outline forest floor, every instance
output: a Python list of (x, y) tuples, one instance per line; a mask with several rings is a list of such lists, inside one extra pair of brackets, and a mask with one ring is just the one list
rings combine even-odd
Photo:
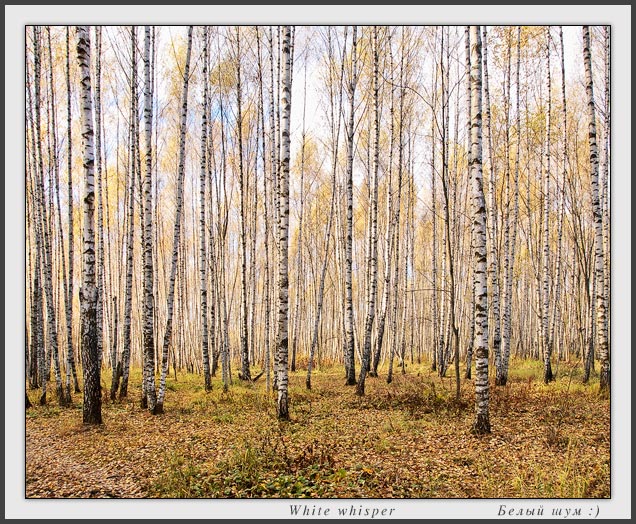
[[(404, 376), (398, 367), (393, 383), (387, 385), (385, 369), (378, 378), (367, 378), (365, 397), (355, 396), (355, 388), (345, 386), (342, 368), (318, 369), (313, 375), (312, 390), (305, 390), (305, 370), (290, 373), (290, 422), (277, 422), (274, 395), (266, 392), (264, 376), (253, 385), (236, 380), (228, 392), (223, 392), (218, 378), (213, 380), (213, 391), (204, 392), (201, 376), (185, 374), (169, 378), (164, 415), (154, 416), (139, 407), (140, 370), (132, 370), (129, 398), (123, 402), (103, 401), (103, 426), (83, 427), (80, 395), (76, 395), (73, 408), (59, 408), (51, 398), (48, 406), (29, 408), (26, 413), (26, 496), (48, 498), (105, 497), (128, 498), (179, 497), (268, 498), (272, 497), (361, 498), (601, 498), (610, 497), (610, 400), (598, 395), (598, 380), (582, 385), (579, 366), (560, 363), (556, 381), (544, 386), (540, 362), (513, 362), (508, 386), (491, 388), (491, 434), (476, 436), (470, 430), (474, 415), (474, 382), (462, 379), (461, 398), (456, 400), (453, 368), (441, 379), (426, 366), (409, 365)], [(107, 385), (107, 373), (101, 379)]]

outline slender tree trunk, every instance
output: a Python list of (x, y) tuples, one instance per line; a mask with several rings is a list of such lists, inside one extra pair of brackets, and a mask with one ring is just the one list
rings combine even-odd
[(281, 143), (281, 151), (279, 197), (279, 288), (277, 350), (279, 363), (277, 371), (277, 413), (278, 419), (289, 420), (288, 391), (288, 235), (289, 213), (289, 151), (290, 145), (291, 81), (290, 40), (291, 26), (283, 26), (283, 46), (282, 53), (283, 63), (282, 92)]
[(380, 127), (379, 92), (379, 73), (378, 26), (373, 27), (373, 93), (374, 115), (374, 156), (371, 185), (372, 191), (371, 200), (370, 219), (371, 225), (370, 229), (368, 259), (367, 264), (370, 279), (365, 326), (365, 334), (363, 350), (363, 356), (360, 373), (356, 387), (356, 394), (362, 396), (365, 392), (365, 380), (370, 366), (372, 329), (375, 315), (377, 288), (377, 216), (379, 153)]
[[(491, 290), (493, 345), (496, 372), (501, 376), (501, 354), (500, 350), (501, 342), (500, 328), (499, 281), (499, 274), (498, 259), (496, 247), (497, 239), (497, 225), (496, 214), (497, 210), (496, 195), (497, 178), (494, 157), (494, 152), (490, 111), (490, 94), (489, 87), (487, 34), (486, 27), (482, 26), (483, 68), (483, 85), (485, 101), (483, 112), (483, 127), (486, 135), (483, 140), (488, 148), (488, 163), (489, 167), (488, 186), (487, 224), (488, 230), (488, 277)], [(495, 381), (498, 385), (502, 385), (503, 379)]]
[[(393, 215), (393, 187), (392, 183), (393, 165), (394, 133), (394, 99), (395, 83), (392, 77), (390, 80), (391, 84), (390, 107), (389, 111), (390, 117), (390, 136), (388, 167), (387, 199), (386, 216), (385, 245), (384, 284), (378, 320), (375, 346), (371, 368), (368, 376), (377, 377), (385, 329), (385, 325), (390, 296), (391, 264), (392, 254), (394, 247), (395, 237)], [(391, 75), (393, 75), (393, 55), (390, 38), (388, 44), (390, 59), (390, 66)]]
[[(395, 352), (395, 342), (398, 332), (397, 326), (398, 304), (398, 286), (400, 254), (400, 219), (403, 176), (404, 138), (403, 134), (404, 128), (404, 102), (406, 87), (404, 69), (404, 28), (402, 28), (402, 46), (400, 64), (400, 76), (399, 80), (400, 88), (400, 94), (398, 114), (398, 160), (397, 199), (395, 209), (391, 218), (394, 238), (393, 242), (395, 246), (395, 262), (393, 268), (392, 287), (390, 280), (387, 285), (394, 288), (394, 295), (392, 307), (392, 311), (390, 317), (392, 338), (393, 342), (390, 345), (390, 353), (389, 370), (387, 376), (387, 384), (392, 382), (393, 363)], [(407, 219), (409, 218), (408, 211), (411, 206), (411, 194), (408, 194), (409, 199), (407, 206)], [(412, 189), (412, 185), (409, 181), (409, 193)], [(408, 242), (408, 231), (405, 235)], [(405, 280), (409, 277), (405, 274)], [(415, 223), (411, 219), (411, 224)], [(414, 269), (413, 264), (410, 269)], [(387, 257), (387, 265), (389, 260)]]
[(241, 359), (241, 371), (238, 376), (242, 380), (251, 381), (248, 340), (247, 276), (246, 255), (247, 250), (246, 239), (246, 208), (245, 203), (247, 190), (246, 186), (243, 159), (243, 142), (242, 129), (243, 125), (241, 79), (240, 29), (236, 27), (236, 54), (237, 96), (237, 128), (239, 183), (240, 197), (240, 236), (241, 270), (240, 275), (241, 290), (240, 337)]
[(549, 266), (550, 240), (549, 236), (550, 206), (551, 200), (550, 196), (551, 128), (551, 86), (550, 45), (551, 39), (549, 26), (546, 30), (547, 92), (546, 133), (545, 156), (543, 187), (543, 220), (542, 283), (542, 292), (541, 334), (544, 364), (544, 383), (548, 383), (554, 379), (551, 366), (552, 344), (549, 333), (549, 313), (550, 309), (549, 296)]
[[(61, 211), (59, 181), (59, 169), (57, 139), (56, 101), (53, 78), (53, 57), (51, 45), (50, 28), (47, 26), (47, 33), (49, 60), (50, 65), (49, 72), (50, 106), (51, 120), (49, 124), (52, 141), (52, 158), (55, 188), (56, 206), (56, 212), (51, 205), (51, 221), (53, 222), (53, 215), (57, 215), (57, 228), (61, 245), (61, 260), (62, 270), (61, 277), (64, 291), (65, 301), (68, 299), (68, 288), (66, 276), (66, 267), (64, 254), (63, 235), (61, 219)], [(60, 360), (59, 348), (54, 357), (56, 369), (56, 382), (58, 399), (58, 403), (62, 406), (66, 406), (70, 405), (71, 399), (67, 396), (62, 382)], [(53, 224), (51, 226), (51, 235), (53, 235)], [(53, 248), (53, 241), (51, 241), (51, 251)], [(66, 326), (68, 336), (68, 323)], [(52, 253), (50, 262), (52, 265)]]
[(610, 320), (611, 314), (610, 302), (611, 282), (611, 268), (610, 259), (611, 255), (610, 232), (610, 216), (609, 201), (610, 197), (609, 184), (611, 121), (611, 110), (610, 85), (611, 81), (610, 68), (610, 26), (604, 26), (604, 68), (605, 80), (604, 84), (605, 92), (604, 123), (604, 150), (602, 168), (602, 183), (600, 189), (599, 200), (602, 202), (601, 209), (603, 224), (604, 262), (604, 296), (606, 316), (605, 331), (607, 338), (607, 347), (611, 347), (610, 339), (611, 337)]
[[(470, 186), (471, 166), (471, 132), (472, 122), (471, 118), (472, 98), (472, 86), (470, 80), (471, 67), (470, 54), (470, 27), (466, 25), (465, 32), (465, 57), (467, 84), (466, 101), (467, 99), (467, 165), (469, 184)], [(472, 370), (473, 348), (475, 320), (475, 314), (474, 310), (475, 304), (475, 288), (473, 284), (471, 291), (470, 314), (470, 334), (467, 340), (465, 378), (469, 380), (472, 378)], [(472, 251), (472, 241), (471, 243), (471, 253)]]
[[(331, 103), (331, 118), (333, 153), (332, 164), (332, 189), (329, 214), (327, 224), (324, 243), (325, 251), (320, 277), (315, 317), (306, 378), (306, 388), (311, 389), (311, 374), (315, 352), (318, 342), (318, 334), (322, 312), (324, 296), (324, 290), (326, 273), (330, 252), (329, 248), (331, 239), (331, 233), (333, 222), (336, 193), (336, 175), (338, 160), (338, 148), (340, 132), (340, 117), (342, 110), (342, 84), (344, 72), (344, 63), (346, 48), (346, 34), (343, 49), (342, 64), (339, 78), (337, 86), (337, 93), (335, 93), (334, 83), (334, 79), (330, 78), (329, 83), (329, 87)], [(328, 28), (328, 45), (329, 61), (333, 61), (331, 32), (331, 28)], [(338, 110), (334, 112), (334, 106), (338, 99)]]
[(205, 392), (212, 388), (211, 381), (208, 339), (207, 283), (206, 234), (205, 196), (206, 188), (207, 162), (206, 154), (207, 148), (207, 131), (208, 125), (207, 121), (208, 107), (208, 65), (209, 61), (208, 40), (208, 26), (203, 29), (203, 94), (202, 106), (200, 184), (199, 192), (200, 198), (200, 210), (199, 229), (200, 241), (199, 252), (200, 260), (199, 265), (202, 332), (202, 351)]
[(439, 343), (439, 314), (437, 274), (437, 220), (436, 197), (436, 181), (437, 177), (436, 166), (437, 122), (437, 100), (438, 78), (438, 69), (436, 63), (432, 90), (433, 94), (433, 103), (431, 121), (431, 139), (432, 143), (431, 148), (431, 193), (432, 227), (432, 317), (433, 343), (433, 352), (432, 371), (437, 371), (437, 350)]
[[(65, 396), (63, 392), (59, 363), (58, 344), (58, 336), (56, 328), (56, 319), (55, 304), (53, 292), (53, 283), (51, 241), (49, 231), (49, 212), (45, 198), (43, 155), (41, 148), (41, 140), (36, 138), (37, 160), (37, 168), (36, 173), (37, 181), (35, 185), (38, 204), (36, 235), (40, 238), (38, 250), (42, 250), (40, 261), (42, 271), (44, 294), (46, 307), (48, 336), (48, 344), (51, 353), (46, 352), (43, 373), (41, 377), (43, 391), (41, 402), (46, 399), (46, 382), (49, 377), (51, 355), (54, 361), (54, 368), (58, 401), (61, 406), (65, 404)], [(41, 117), (40, 104), (41, 92), (40, 88), (41, 72), (40, 34), (38, 29), (34, 29), (35, 76), (34, 80), (35, 114), (35, 137), (41, 137)], [(51, 205), (50, 212), (54, 212)]]
[[(271, 80), (269, 88), (270, 109), (269, 114), (269, 120), (271, 137), (270, 159), (271, 165), (272, 195), (273, 204), (274, 224), (279, 228), (280, 198), (279, 186), (280, 184), (280, 156), (279, 151), (280, 142), (279, 131), (280, 103), (277, 104), (274, 94), (274, 87), (276, 83), (274, 71), (274, 42), (272, 30), (270, 26), (269, 37), (269, 50), (270, 74)], [(275, 333), (276, 345), (273, 367), (274, 372), (273, 389), (276, 393), (278, 389), (278, 373), (279, 361), (278, 344), (279, 336), (277, 332)], [(274, 235), (277, 257), (280, 257), (280, 249), (278, 245), (279, 237), (278, 233)], [(274, 287), (280, 291), (280, 285), (277, 280), (279, 272), (274, 272)], [(280, 27), (277, 28), (278, 42), (280, 42)], [(280, 73), (280, 58), (279, 58), (277, 68)], [(278, 45), (278, 55), (280, 56), (280, 46)], [(277, 264), (280, 271), (280, 263), (277, 259)], [(275, 328), (278, 329), (278, 323)], [(280, 81), (280, 74), (278, 76)]]
[(136, 26), (131, 26), (131, 56), (132, 64), (131, 87), (131, 109), (129, 134), (130, 138), (130, 144), (128, 164), (129, 168), (128, 205), (128, 227), (126, 243), (126, 266), (124, 312), (122, 367), (122, 377), (119, 395), (120, 399), (127, 397), (131, 352), (132, 306), (132, 292), (134, 249), (134, 213), (136, 168), (135, 155), (135, 133), (137, 119), (136, 100), (137, 96), (136, 83), (137, 60), (136, 55), (137, 45)]
[[(264, 270), (264, 290), (263, 292), (265, 305), (264, 320), (265, 370), (266, 380), (266, 391), (270, 392), (271, 382), (270, 367), (271, 369), (270, 356), (271, 351), (270, 342), (270, 318), (271, 314), (270, 287), (270, 253), (269, 249), (270, 231), (270, 221), (269, 208), (270, 200), (268, 178), (265, 174), (266, 168), (265, 126), (263, 80), (260, 37), (259, 29), (257, 26), (256, 30), (258, 61), (258, 70), (260, 110), (259, 114), (261, 125), (261, 145), (263, 168), (264, 173), (263, 182), (263, 188), (264, 196), (263, 200), (264, 212), (265, 265)], [(270, 166), (269, 178), (273, 172), (274, 167), (272, 162)]]
[(95, 275), (94, 186), (94, 140), (90, 67), (90, 44), (89, 27), (79, 25), (76, 30), (77, 38), (77, 53), (81, 82), (81, 113), (83, 148), (83, 167), (85, 181), (83, 235), (83, 266), (82, 285), (80, 289), (81, 309), (81, 332), (84, 385), (83, 420), (85, 424), (102, 424), (101, 403), (101, 392), (99, 358), (97, 351), (97, 336), (96, 313), (98, 296), (95, 279)]
[(102, 202), (103, 198), (102, 179), (102, 148), (101, 131), (102, 127), (101, 112), (101, 50), (102, 44), (101, 27), (95, 26), (95, 33), (96, 41), (95, 45), (96, 49), (95, 114), (95, 150), (96, 170), (97, 192), (96, 196), (97, 204), (97, 237), (96, 278), (97, 292), (98, 292), (96, 316), (97, 328), (97, 351), (99, 356), (100, 368), (102, 359), (103, 351), (104, 301), (104, 252), (103, 209)]
[(175, 283), (180, 243), (183, 202), (183, 189), (185, 174), (185, 153), (187, 110), (187, 100), (188, 96), (190, 60), (191, 56), (193, 26), (188, 26), (188, 40), (184, 73), (184, 80), (181, 105), (180, 133), (176, 204), (172, 251), (171, 269), (167, 302), (167, 316), (164, 334), (162, 357), (162, 367), (156, 406), (153, 413), (162, 414), (166, 388), (166, 380), (168, 372), (168, 357), (172, 334), (174, 305)]
[(152, 144), (153, 94), (151, 88), (151, 63), (150, 59), (151, 31), (150, 26), (145, 26), (144, 51), (144, 109), (145, 153), (145, 173), (142, 190), (143, 202), (143, 277), (144, 281), (143, 290), (143, 342), (145, 358), (144, 372), (145, 376), (147, 405), (148, 410), (154, 413), (157, 401), (155, 385), (154, 332), (154, 284), (153, 280), (154, 272), (153, 268), (152, 193)]
[(346, 385), (356, 385), (355, 370), (355, 340), (353, 322), (352, 264), (353, 252), (353, 167), (354, 145), (355, 99), (355, 93), (358, 79), (357, 44), (357, 26), (352, 27), (352, 45), (351, 74), (348, 86), (349, 106), (349, 116), (347, 128), (347, 153), (346, 176), (346, 210), (345, 255), (345, 313), (344, 317), (345, 343), (345, 363)]
[(554, 345), (554, 337), (556, 321), (559, 308), (561, 287), (562, 261), (563, 226), (565, 207), (565, 188), (567, 157), (567, 109), (565, 91), (565, 77), (564, 54), (563, 35), (562, 28), (560, 25), (559, 30), (559, 34), (561, 53), (561, 80), (563, 123), (562, 173), (562, 179), (559, 191), (559, 203), (557, 225), (557, 250), (555, 267), (554, 288), (554, 292), (552, 298), (552, 312), (550, 320), (549, 339), (552, 346)]
[(481, 95), (482, 81), (481, 66), (482, 62), (479, 26), (470, 26), (471, 52), (471, 72), (472, 108), (470, 117), (471, 121), (471, 168), (472, 190), (472, 227), (475, 298), (475, 336), (474, 345), (476, 357), (475, 389), (476, 409), (476, 418), (473, 428), (474, 433), (490, 433), (489, 406), (488, 358), (488, 308), (486, 261), (486, 217), (485, 202), (482, 184), (482, 102)]
[[(226, 269), (226, 244), (227, 238), (228, 204), (226, 177), (226, 145), (224, 115), (224, 107), (222, 89), (219, 88), (219, 95), (218, 100), (221, 138), (220, 142), (221, 168), (221, 176), (217, 186), (217, 224), (219, 240), (218, 264), (219, 270), (218, 282), (219, 296), (219, 310), (221, 329), (221, 365), (223, 389), (227, 391), (232, 382), (231, 375), (229, 352), (229, 322), (227, 302)], [(218, 85), (222, 86), (221, 68), (217, 68), (218, 74)], [(219, 34), (217, 31), (217, 50), (220, 54)], [(221, 206), (221, 199), (224, 205)]]
[(301, 287), (304, 291), (303, 258), (303, 244), (304, 190), (305, 157), (306, 143), (306, 115), (307, 81), (307, 66), (305, 62), (304, 75), (303, 104), (302, 123), (301, 150), (300, 182), (299, 215), (299, 219), (297, 245), (297, 268), (296, 272), (297, 276), (295, 300), (294, 327), (292, 345), (291, 372), (296, 371), (296, 361), (298, 340), (298, 336), (300, 321), (300, 295)]
[(586, 94), (588, 110), (589, 130), (588, 134), (591, 177), (592, 205), (594, 228), (594, 249), (595, 257), (594, 276), (596, 289), (594, 299), (596, 307), (596, 332), (599, 358), (601, 367), (600, 376), (600, 390), (604, 393), (610, 390), (610, 364), (608, 342), (606, 328), (606, 310), (604, 284), (604, 264), (602, 211), (599, 200), (598, 152), (596, 138), (596, 122), (594, 100), (592, 66), (591, 62), (589, 26), (583, 26), (583, 52), (585, 72)]
[(496, 385), (506, 385), (508, 377), (509, 360), (512, 343), (511, 336), (511, 319), (513, 295), (512, 290), (512, 283), (514, 272), (514, 268), (517, 232), (519, 199), (519, 167), (521, 151), (521, 124), (520, 101), (520, 54), (521, 28), (517, 27), (517, 58), (516, 81), (516, 112), (517, 146), (515, 163), (514, 198), (513, 214), (510, 227), (512, 237), (509, 241), (509, 247), (504, 277), (503, 311), (503, 326), (501, 366), (501, 373), (497, 370)]
[(66, 306), (66, 312), (69, 336), (67, 342), (67, 369), (66, 392), (67, 398), (70, 403), (71, 395), (70, 375), (73, 375), (75, 393), (79, 393), (80, 391), (76, 368), (73, 344), (73, 321), (74, 275), (74, 241), (73, 212), (72, 167), (72, 126), (70, 70), (70, 26), (66, 27), (66, 76), (67, 98), (67, 158), (68, 194), (68, 258), (69, 262), (68, 269), (68, 298)]
[[(449, 111), (449, 53), (448, 34), (445, 40), (444, 28), (442, 28), (441, 44), (440, 48), (441, 80), (441, 96), (442, 100), (441, 107), (442, 113), (441, 118), (442, 126), (440, 130), (441, 138), (441, 177), (442, 181), (447, 177), (448, 169), (448, 151)], [(441, 260), (441, 302), (439, 320), (439, 333), (437, 350), (437, 363), (438, 373), (440, 377), (444, 377), (447, 369), (447, 363), (445, 357), (445, 350), (447, 342), (446, 331), (447, 274), (446, 267), (447, 257), (444, 255)], [(442, 199), (442, 212), (445, 218), (447, 215), (446, 200)], [(442, 228), (442, 242), (445, 250), (446, 242), (446, 229)], [(444, 61), (444, 52), (446, 49), (446, 64)]]

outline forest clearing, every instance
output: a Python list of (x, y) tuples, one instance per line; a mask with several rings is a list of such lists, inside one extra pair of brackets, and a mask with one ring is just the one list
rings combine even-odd
[(29, 26), (25, 27), (25, 177), (24, 388), (26, 392), (26, 498), (610, 498), (611, 298), (611, 26), (288, 26)]
[[(494, 389), (490, 413), (497, 422), (495, 430), (488, 436), (477, 436), (469, 431), (473, 410), (472, 383), (463, 384), (460, 402), (455, 399), (452, 378), (441, 379), (425, 365), (408, 365), (406, 374), (397, 373), (393, 382), (387, 385), (383, 368), (378, 379), (369, 379), (366, 397), (355, 396), (353, 388), (345, 388), (342, 369), (317, 369), (312, 390), (305, 390), (303, 373), (290, 374), (291, 421), (278, 422), (272, 392), (268, 396), (261, 380), (252, 385), (240, 382), (225, 394), (218, 379), (207, 394), (198, 376), (184, 373), (168, 383), (170, 395), (164, 416), (154, 417), (135, 402), (103, 402), (104, 426), (85, 427), (81, 422), (78, 403), (68, 410), (52, 405), (27, 410), (27, 497), (101, 497), (248, 498), (252, 497), (387, 498), (605, 498), (610, 496), (609, 400), (597, 396), (598, 379), (587, 386), (581, 386), (581, 367), (560, 363), (556, 381), (547, 386), (542, 383), (540, 363), (513, 362), (511, 367), (511, 379), (507, 387)], [(140, 370), (133, 370), (130, 390), (140, 394)]]

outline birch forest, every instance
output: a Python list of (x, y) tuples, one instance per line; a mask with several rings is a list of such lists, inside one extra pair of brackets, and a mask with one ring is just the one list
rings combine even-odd
[(26, 498), (610, 498), (610, 312), (611, 32), (608, 26), (25, 26), (25, 282)]

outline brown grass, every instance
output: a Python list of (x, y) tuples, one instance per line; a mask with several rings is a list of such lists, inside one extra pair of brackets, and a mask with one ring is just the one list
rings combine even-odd
[(555, 383), (542, 385), (540, 363), (513, 363), (509, 385), (491, 389), (491, 435), (475, 436), (470, 431), (474, 416), (473, 382), (463, 380), (460, 400), (454, 398), (454, 378), (441, 379), (423, 366), (409, 366), (407, 375), (396, 373), (392, 384), (385, 383), (386, 372), (367, 380), (366, 396), (357, 398), (353, 388), (344, 386), (344, 372), (338, 368), (318, 370), (313, 376), (311, 392), (304, 389), (305, 370), (290, 374), (291, 422), (279, 423), (275, 415), (275, 396), (265, 390), (264, 377), (253, 385), (238, 382), (225, 394), (216, 378), (212, 392), (204, 392), (200, 376), (181, 374), (177, 382), (169, 378), (165, 415), (153, 416), (139, 407), (140, 373), (134, 370), (128, 401), (103, 404), (103, 426), (89, 429), (81, 425), (81, 396), (76, 396), (73, 408), (42, 407), (29, 408), (26, 417), (26, 497), (314, 497), (379, 498), (402, 497), (433, 498), (593, 498), (610, 497), (610, 401), (598, 396), (598, 384), (581, 385), (577, 369), (562, 364)]

